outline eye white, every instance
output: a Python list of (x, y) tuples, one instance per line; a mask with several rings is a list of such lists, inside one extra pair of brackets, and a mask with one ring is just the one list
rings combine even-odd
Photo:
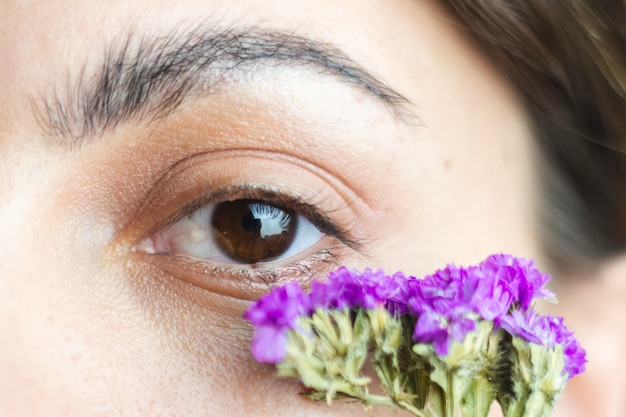
[[(136, 251), (154, 254), (177, 254), (219, 263), (240, 264), (233, 260), (220, 248), (215, 239), (215, 229), (210, 225), (216, 205), (209, 205), (196, 211), (139, 243), (135, 248)], [(296, 231), (291, 244), (285, 251), (272, 261), (278, 261), (294, 257), (312, 247), (322, 239), (323, 235), (307, 218), (301, 215), (297, 215)], [(267, 234), (272, 235), (271, 223), (266, 230)]]

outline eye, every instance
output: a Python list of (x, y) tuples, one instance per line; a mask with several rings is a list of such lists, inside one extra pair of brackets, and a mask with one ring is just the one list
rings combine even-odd
[(305, 217), (292, 209), (261, 200), (249, 199), (240, 199), (206, 206), (198, 209), (139, 243), (135, 250), (147, 253), (181, 255), (217, 263), (252, 264), (284, 260), (295, 256), (314, 246), (323, 238), (324, 234)]
[(363, 255), (362, 217), (370, 210), (355, 210), (361, 200), (355, 193), (332, 174), (288, 155), (244, 150), (230, 150), (197, 154), (178, 161), (167, 169), (151, 187), (136, 214), (120, 235), (120, 251), (129, 250), (129, 267), (136, 264), (139, 280), (152, 276), (157, 279), (170, 279), (202, 289), (204, 293), (217, 294), (233, 299), (255, 299), (274, 285), (296, 280), (306, 285), (316, 278), (322, 277), (350, 257)]

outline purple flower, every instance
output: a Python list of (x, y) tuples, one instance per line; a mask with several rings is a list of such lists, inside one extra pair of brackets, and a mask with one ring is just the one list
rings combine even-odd
[[(518, 314), (508, 315), (512, 308), (528, 311), (534, 299), (547, 297), (553, 294), (543, 288), (550, 276), (539, 273), (532, 261), (501, 254), (490, 256), (477, 267), (458, 267), (452, 264), (421, 280), (409, 283), (408, 307), (418, 318), (413, 336), (414, 340), (424, 343), (432, 343), (439, 355), (446, 355), (449, 345), (453, 340), (462, 341), (467, 333), (475, 328), (478, 319), (500, 322), (500, 318), (505, 317), (503, 326), (515, 327), (521, 332), (529, 327), (517, 322), (529, 318)], [(536, 340), (534, 332), (523, 333), (526, 338)]]
[(313, 282), (310, 295), (305, 295), (297, 283), (289, 283), (271, 292), (249, 308), (243, 316), (254, 324), (252, 352), (257, 361), (275, 363), (285, 359), (288, 330), (297, 330), (297, 317), (310, 316), (316, 309), (375, 309), (382, 306), (394, 316), (413, 314), (417, 321), (412, 336), (414, 341), (432, 344), (436, 354), (446, 356), (453, 341), (463, 342), (468, 332), (475, 330), (478, 320), (488, 320), (516, 337), (552, 348), (558, 344), (563, 345), (566, 362), (565, 368), (570, 378), (584, 370), (585, 352), (569, 330), (563, 324), (562, 319), (538, 316), (531, 308), (534, 299), (552, 297), (552, 293), (544, 288), (549, 276), (539, 272), (532, 261), (502, 254), (490, 256), (477, 266), (463, 268), (451, 265), (419, 280), (399, 272), (389, 277), (381, 270), (365, 269), (362, 273), (343, 267), (331, 272), (325, 282)]
[[(445, 269), (438, 271), (433, 275), (427, 277), (416, 285), (411, 283), (411, 298), (412, 311), (419, 313), (435, 300), (442, 299), (454, 300), (456, 305), (479, 314), (484, 320), (491, 320), (507, 312), (513, 303), (514, 295), (509, 283), (496, 274), (489, 274), (477, 267), (460, 268), (454, 265), (448, 265)], [(424, 303), (424, 307), (419, 306)]]
[(421, 343), (432, 343), (436, 353), (443, 356), (447, 355), (450, 344), (454, 341), (462, 341), (467, 333), (475, 329), (478, 316), (472, 304), (475, 284), (472, 278), (475, 268), (466, 269), (451, 265), (421, 280), (410, 282), (408, 309), (418, 316), (413, 335), (413, 339)]
[(571, 332), (570, 336), (564, 338), (560, 343), (564, 345), (565, 365), (565, 369), (568, 374), (568, 378), (570, 378), (585, 371), (586, 357), (586, 352), (582, 347), (577, 339), (576, 339)]
[(533, 309), (527, 312), (516, 310), (509, 314), (501, 317), (495, 320), (496, 326), (501, 327), (512, 336), (517, 337), (533, 343), (545, 345), (544, 340), (547, 339), (539, 327), (538, 321), (539, 317)]
[(408, 314), (409, 310), (407, 305), (409, 298), (409, 283), (416, 280), (416, 278), (412, 276), (408, 277), (400, 271), (391, 276), (384, 276), (381, 284), (376, 289), (377, 296), (386, 301), (385, 306), (392, 316), (398, 316)]
[(546, 316), (542, 318), (545, 321), (544, 328), (548, 328), (554, 335), (554, 342), (563, 346), (563, 353), (565, 357), (565, 370), (570, 378), (585, 371), (586, 353), (572, 332), (565, 326), (563, 318), (559, 317)]
[(499, 281), (506, 283), (513, 297), (513, 302), (520, 308), (525, 311), (529, 309), (535, 299), (554, 298), (554, 294), (543, 287), (551, 277), (541, 273), (536, 267), (533, 261), (523, 258), (519, 258), (504, 254), (494, 254), (485, 259), (479, 266), (485, 276), (494, 277)]
[(471, 306), (484, 320), (492, 320), (505, 314), (509, 311), (514, 299), (514, 295), (509, 283), (496, 274), (489, 274), (478, 268), (474, 268), (472, 272), (464, 281), (464, 290)]
[(366, 268), (362, 273), (342, 267), (330, 273), (326, 282), (316, 282), (312, 283), (311, 300), (313, 306), (327, 309), (360, 308), (372, 309), (384, 304), (399, 293), (401, 285), (398, 281), (386, 276), (381, 270), (375, 271)]
[(497, 324), (513, 336), (521, 338), (529, 342), (540, 344), (550, 349), (554, 348), (557, 345), (562, 345), (565, 362), (564, 370), (570, 378), (584, 371), (586, 360), (586, 353), (579, 343), (575, 338), (573, 333), (563, 324), (563, 318), (549, 316), (539, 316), (533, 309), (526, 312), (519, 310), (515, 310), (509, 315), (504, 316), (498, 319)]
[(443, 313), (438, 311), (430, 311), (419, 315), (413, 333), (413, 339), (421, 343), (428, 343), (432, 344), (435, 351), (438, 355), (443, 356), (448, 355), (450, 344), (454, 341), (462, 342), (467, 334), (475, 329), (476, 323), (466, 309), (460, 308), (454, 309), (454, 308)]
[(286, 354), (286, 337), (288, 329), (296, 329), (296, 320), (299, 316), (310, 315), (312, 308), (309, 298), (303, 292), (298, 283), (288, 283), (281, 287), (276, 289), (263, 297), (254, 304), (245, 312), (244, 317), (254, 325), (254, 331), (252, 347), (252, 355), (260, 362), (276, 363), (282, 361)]
[(288, 328), (269, 326), (258, 326), (260, 327), (255, 327), (251, 351), (253, 356), (258, 362), (273, 363), (278, 363), (284, 360), (286, 356), (287, 336)]

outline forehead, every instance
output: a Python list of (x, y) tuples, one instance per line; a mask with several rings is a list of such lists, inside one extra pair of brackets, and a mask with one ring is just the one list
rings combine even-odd
[[(53, 0), (49, 2), (25, 3), (13, 0), (0, 4), (0, 26), (6, 36), (0, 36), (0, 55), (7, 64), (0, 67), (0, 147), (50, 143), (42, 130), (41, 104), (52, 97), (63, 102), (76, 101), (78, 87), (95, 84), (110, 51), (124, 44), (129, 37), (150, 42), (172, 33), (183, 33), (192, 28), (218, 28), (222, 30), (255, 30), (292, 36), (327, 45), (380, 81), (408, 102), (419, 123), (440, 131), (441, 141), (451, 139), (450, 146), (458, 147), (460, 142), (452, 139), (465, 137), (456, 121), (467, 120), (477, 131), (487, 126), (494, 132), (512, 123), (507, 117), (494, 116), (493, 108), (508, 114), (519, 113), (519, 104), (507, 85), (485, 57), (476, 52), (448, 15), (440, 9), (438, 3), (425, 0), (399, 0), (376, 2), (322, 0), (200, 1), (192, 0), (163, 2), (139, 1), (128, 2), (113, 0), (105, 4), (95, 1), (72, 2)], [(306, 82), (300, 84), (312, 98), (320, 88)], [(326, 74), (330, 71), (318, 67), (317, 73)], [(341, 112), (353, 111), (349, 106), (343, 106)], [(349, 84), (336, 76), (335, 83)], [(384, 113), (389, 110), (380, 105), (378, 111)], [(463, 146), (473, 149), (475, 145), (467, 142)]]
[[(256, 27), (293, 33), (337, 44), (357, 59), (365, 58), (365, 51), (380, 49), (386, 43), (388, 30), (397, 14), (397, 6), (377, 6), (373, 3), (361, 5), (353, 1), (293, 1), (279, 0), (247, 2), (243, 1), (197, 1), (193, 0), (156, 2), (142, 0), (129, 2), (113, 0), (105, 3), (89, 0), (76, 2), (60, 0), (41, 2), (24, 2), (8, 0), (0, 6), (3, 35), (0, 44), (4, 62), (11, 63), (1, 68), (3, 78), (18, 80), (48, 74), (57, 78), (82, 69), (84, 64), (95, 63), (102, 58), (105, 47), (130, 32), (145, 36), (158, 36), (177, 30), (200, 25), (228, 27)], [(393, 38), (402, 38), (402, 31), (396, 31)], [(350, 17), (347, 25), (344, 16)], [(381, 16), (381, 11), (390, 16)]]

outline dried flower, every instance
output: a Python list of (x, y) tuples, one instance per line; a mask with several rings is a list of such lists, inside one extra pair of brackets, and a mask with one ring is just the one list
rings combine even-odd
[(304, 294), (300, 286), (295, 283), (288, 283), (282, 287), (278, 288), (259, 300), (247, 310), (244, 317), (252, 323), (255, 327), (252, 346), (252, 353), (259, 362), (277, 363), (283, 360), (286, 354), (287, 330), (296, 329), (296, 321), (299, 317), (309, 315), (313, 309), (308, 296)]
[(498, 322), (508, 333), (515, 337), (518, 337), (526, 341), (541, 345), (549, 349), (553, 349), (558, 345), (562, 345), (565, 362), (564, 366), (569, 378), (578, 374), (584, 372), (586, 360), (584, 351), (570, 330), (564, 324), (562, 318), (547, 316), (540, 316), (533, 310), (525, 312), (518, 310), (514, 310), (511, 314), (501, 317)]
[(459, 268), (455, 266), (449, 266), (421, 280), (412, 282), (410, 286), (410, 292), (408, 304), (410, 311), (418, 317), (413, 334), (413, 339), (421, 343), (431, 343), (438, 355), (447, 355), (451, 341), (461, 342), (467, 333), (475, 329), (478, 316), (474, 307), (472, 292), (466, 284), (471, 280), (475, 281), (473, 272), (481, 272), (475, 268), (471, 269)]
[[(343, 267), (331, 273), (325, 282), (313, 282), (310, 294), (305, 294), (297, 283), (290, 283), (271, 292), (249, 308), (245, 316), (254, 326), (252, 354), (258, 361), (278, 364), (279, 375), (296, 377), (313, 390), (310, 398), (331, 401), (339, 395), (356, 398), (367, 406), (378, 405), (404, 408), (417, 416), (451, 416), (459, 408), (463, 416), (486, 416), (492, 401), (498, 401), (507, 417), (548, 416), (568, 379), (584, 370), (585, 352), (561, 318), (539, 315), (532, 309), (535, 300), (555, 298), (545, 286), (550, 276), (541, 273), (530, 260), (496, 253), (476, 266), (462, 267), (451, 265), (421, 279), (398, 273), (389, 276), (380, 270), (365, 269), (362, 273)], [(367, 388), (372, 380), (361, 372), (369, 353), (385, 395), (372, 395)]]
[(555, 297), (552, 292), (544, 288), (550, 277), (540, 272), (535, 266), (533, 261), (504, 254), (494, 254), (485, 259), (479, 266), (485, 276), (493, 277), (507, 285), (512, 293), (514, 302), (521, 310), (528, 310), (531, 306), (534, 300), (545, 299), (552, 299)]

